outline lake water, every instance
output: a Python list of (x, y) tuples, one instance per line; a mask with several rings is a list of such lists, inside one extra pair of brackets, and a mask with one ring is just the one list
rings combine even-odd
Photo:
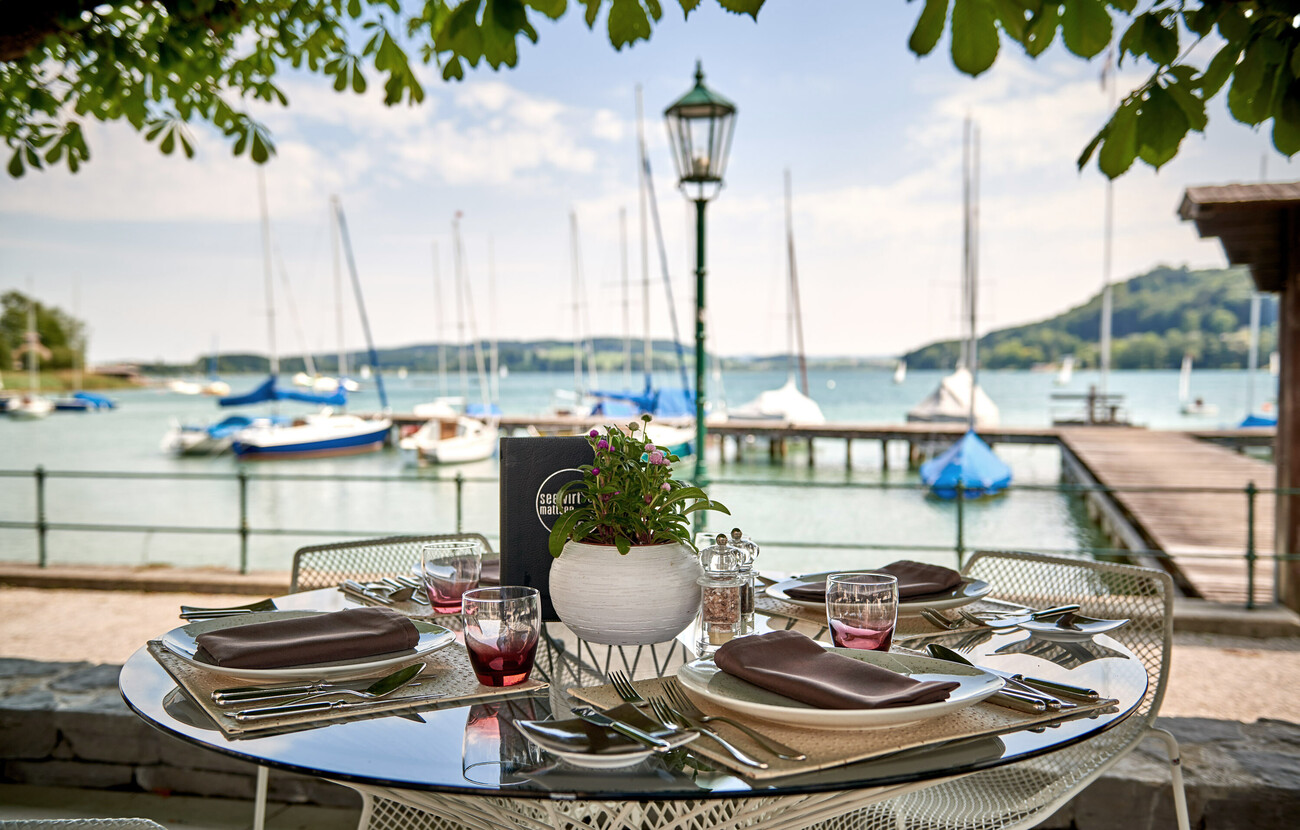
[[(831, 485), (918, 481), (906, 468), (903, 444), (893, 445), (890, 471), (882, 472), (879, 441), (855, 443), (852, 469), (845, 469), (844, 442), (827, 440), (817, 444), (814, 468), (800, 449), (776, 466), (768, 462), (766, 452), (752, 452), (743, 464), (720, 466), (711, 458), (712, 495), (730, 508), (734, 518), (720, 517), (710, 526), (717, 530), (739, 525), (764, 546), (764, 568), (797, 572), (814, 561), (826, 567), (864, 567), (900, 558), (900, 551), (809, 550), (780, 543), (815, 543), (931, 546), (939, 550), (904, 555), (952, 565), (956, 528), (955, 506), (907, 489), (745, 486), (738, 479)], [(251, 476), (309, 474), (396, 477), (388, 481), (253, 481), (249, 487), (249, 523), (255, 531), (274, 531), (252, 536), (249, 563), (252, 570), (288, 570), (295, 548), (354, 535), (451, 532), (456, 524), (454, 476), (465, 474), (463, 527), (496, 538), (498, 522), (497, 461), (442, 468), (408, 468), (395, 448), (364, 456), (248, 464)], [(103, 414), (58, 413), (38, 423), (0, 419), (0, 471), (63, 470), (234, 474), (239, 466), (233, 457), (177, 459), (164, 454), (158, 445), (171, 420), (204, 421), (221, 417), (213, 400), (152, 390), (114, 392), (121, 409)], [(46, 511), (49, 522), (157, 525), (234, 529), (239, 521), (238, 485), (233, 479), (170, 481), (54, 478), (46, 482)], [(966, 548), (988, 546), (1067, 551), (1103, 545), (1077, 501), (1053, 492), (1013, 491), (998, 499), (965, 505)], [(99, 532), (67, 530), (48, 534), (48, 562), (235, 568), (239, 562), (239, 538), (232, 533)], [(1246, 372), (1197, 371), (1191, 393), (1219, 407), (1217, 417), (1186, 417), (1178, 412), (1176, 371), (1112, 372), (1110, 391), (1123, 395), (1134, 422), (1160, 429), (1235, 425), (1246, 415)], [(943, 372), (912, 372), (897, 386), (885, 370), (810, 371), (810, 390), (829, 420), (895, 424), (938, 384)], [(981, 372), (980, 383), (1000, 408), (1004, 425), (1050, 425), (1050, 395), (1058, 391), (1084, 392), (1097, 375), (1078, 372), (1069, 387), (1057, 387), (1050, 372)], [(502, 409), (510, 414), (541, 413), (549, 407), (555, 390), (573, 385), (570, 374), (515, 373), (501, 382)], [(997, 453), (1012, 466), (1017, 484), (1052, 484), (1059, 480), (1059, 452), (1048, 446), (1002, 446)], [(747, 372), (711, 381), (708, 395), (737, 405), (785, 382), (785, 372)], [(0, 478), (0, 522), (34, 521), (35, 483), (28, 477)], [(438, 394), (437, 378), (413, 375), (401, 380), (386, 375), (392, 408), (399, 413)], [(35, 531), (0, 527), (0, 560), (36, 562)], [(1263, 371), (1256, 376), (1255, 407), (1275, 398), (1276, 380)], [(351, 399), (354, 412), (378, 410), (373, 383)], [(227, 378), (238, 392), (254, 386), (260, 378)], [(620, 386), (621, 377), (603, 377), (605, 386)], [(448, 378), (452, 394), (460, 392), (459, 378)], [(308, 411), (306, 407), (284, 405), (282, 412)]]

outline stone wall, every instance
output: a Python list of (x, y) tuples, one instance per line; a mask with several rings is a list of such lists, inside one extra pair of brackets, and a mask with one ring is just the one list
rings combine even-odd
[[(198, 795), (249, 799), (253, 797), (256, 766), (189, 745), (146, 724), (126, 707), (117, 691), (118, 666), (0, 659), (0, 782)], [(1180, 739), (1192, 827), (1212, 830), (1293, 830), (1300, 815), (1300, 725), (1266, 719), (1250, 724), (1206, 719), (1173, 718), (1160, 721)], [(1050, 830), (1115, 830), (1174, 827), (1172, 793), (1163, 744), (1149, 739), (1041, 826)], [(270, 801), (356, 807), (360, 799), (349, 789), (320, 780), (276, 771), (270, 777)]]

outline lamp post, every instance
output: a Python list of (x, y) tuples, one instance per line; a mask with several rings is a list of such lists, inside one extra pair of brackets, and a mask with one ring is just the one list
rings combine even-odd
[[(664, 111), (680, 188), (685, 196), (694, 202), (696, 207), (695, 384), (696, 433), (694, 482), (698, 487), (707, 484), (705, 453), (705, 385), (706, 381), (705, 312), (705, 211), (707, 202), (720, 192), (732, 138), (736, 108), (731, 102), (706, 86), (701, 64), (697, 61), (694, 87)], [(697, 514), (697, 530), (702, 522), (703, 511)]]

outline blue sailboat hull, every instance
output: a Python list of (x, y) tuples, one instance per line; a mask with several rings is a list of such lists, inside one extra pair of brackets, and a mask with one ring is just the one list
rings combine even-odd
[(313, 456), (317, 457), (363, 453), (381, 449), (389, 434), (390, 426), (386, 424), (375, 429), (354, 435), (322, 440), (305, 441), (297, 443), (254, 444), (236, 438), (231, 447), (234, 453), (241, 458), (293, 458)]

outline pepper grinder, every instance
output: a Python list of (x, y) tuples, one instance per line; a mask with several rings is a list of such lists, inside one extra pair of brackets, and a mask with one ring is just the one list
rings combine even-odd
[(704, 573), (697, 581), (701, 588), (701, 616), (700, 631), (697, 643), (697, 652), (701, 657), (714, 653), (719, 647), (742, 633), (741, 601), (743, 581), (740, 575), (741, 550), (730, 545), (725, 534), (718, 534), (713, 545), (701, 551), (701, 563)]
[(756, 592), (754, 566), (760, 548), (737, 527), (732, 529), (730, 544), (741, 552), (739, 575), (743, 582), (741, 589), (741, 604), (742, 632), (748, 634), (755, 632), (755, 608)]

